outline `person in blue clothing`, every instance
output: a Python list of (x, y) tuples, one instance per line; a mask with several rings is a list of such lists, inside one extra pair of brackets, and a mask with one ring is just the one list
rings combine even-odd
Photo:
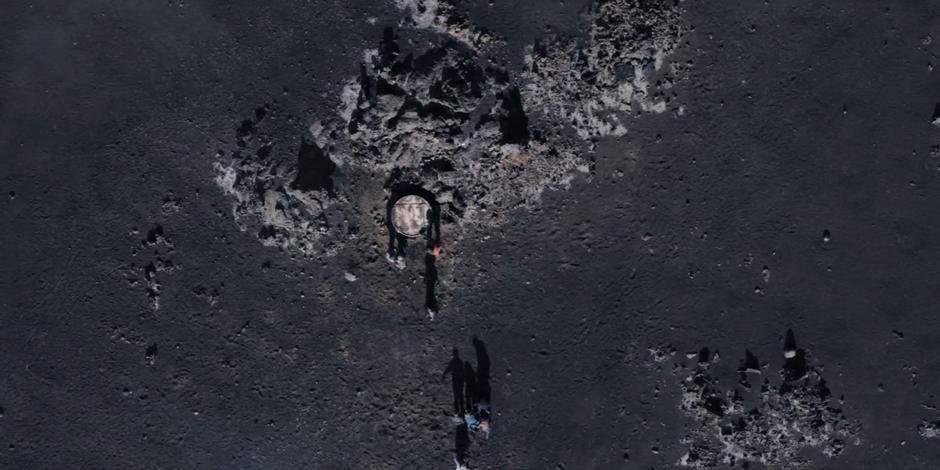
[(458, 349), (454, 347), (452, 351), (452, 356), (442, 376), (442, 380), (447, 374), (451, 374), (454, 405), (454, 423), (456, 427), (454, 457), (458, 470), (467, 468), (467, 453), (470, 443), (470, 431), (481, 434), (488, 439), (491, 428), (490, 389), (489, 378), (490, 360), (483, 342), (474, 335), (473, 343), (477, 359), (477, 365), (476, 370), (470, 362), (461, 360)]

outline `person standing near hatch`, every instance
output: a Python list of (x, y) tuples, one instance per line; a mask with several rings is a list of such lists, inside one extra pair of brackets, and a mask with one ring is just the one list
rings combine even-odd
[(439, 308), (436, 297), (437, 272), (436, 263), (437, 257), (441, 256), (439, 208), (423, 197), (416, 194), (409, 194), (396, 199), (389, 209), (390, 233), (390, 241), (387, 259), (401, 270), (405, 268), (405, 249), (408, 239), (416, 238), (423, 233), (426, 238), (425, 261), (425, 307), (429, 316), (433, 319)]

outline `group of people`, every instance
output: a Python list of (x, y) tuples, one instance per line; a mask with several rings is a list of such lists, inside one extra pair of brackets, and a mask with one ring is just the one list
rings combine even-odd
[[(442, 375), (442, 380), (450, 375), (453, 388), (455, 436), (455, 461), (458, 469), (467, 469), (466, 464), (471, 432), (488, 438), (491, 430), (490, 382), (490, 361), (484, 343), (474, 335), (472, 339), (477, 361), (476, 369), (469, 361), (462, 361), (457, 347), (453, 348), (452, 357)], [(425, 191), (412, 188), (410, 192), (421, 199), (409, 195), (390, 199), (388, 208), (389, 232), (389, 249), (387, 255), (388, 261), (401, 269), (405, 268), (404, 257), (408, 239), (424, 234), (426, 242), (425, 258), (426, 308), (431, 319), (437, 313), (438, 306), (435, 290), (437, 279), (436, 259), (442, 254), (439, 209), (432, 195)], [(393, 223), (393, 212), (396, 202), (410, 196), (412, 201), (405, 199), (406, 206), (412, 206), (406, 213), (410, 217), (402, 217), (406, 221), (404, 230)], [(421, 213), (416, 213), (415, 206), (421, 207)], [(427, 207), (426, 213), (422, 207)]]
[(488, 378), (483, 381), (481, 376), (467, 360), (461, 363), (458, 351), (454, 348), (453, 357), (443, 375), (452, 374), (452, 385), (454, 389), (454, 401), (455, 423), (459, 426), (465, 426), (470, 430), (477, 431), (488, 438), (490, 430), (490, 414), (489, 393), (481, 394), (481, 383), (485, 383), (488, 390)]
[(462, 360), (456, 347), (452, 350), (452, 357), (442, 376), (442, 381), (449, 373), (451, 380), (454, 403), (454, 421), (456, 426), (455, 449), (455, 459), (458, 469), (466, 468), (467, 451), (470, 443), (470, 431), (477, 433), (488, 439), (491, 429), (491, 394), (489, 381), (490, 362), (484, 343), (476, 337), (473, 337), (473, 343), (476, 354), (477, 364), (476, 370), (469, 361)]

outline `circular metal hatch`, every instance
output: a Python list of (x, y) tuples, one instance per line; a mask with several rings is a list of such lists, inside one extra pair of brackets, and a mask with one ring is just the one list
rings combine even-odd
[(417, 237), (428, 225), (428, 215), (431, 208), (430, 204), (422, 197), (415, 195), (407, 195), (397, 200), (392, 209), (391, 219), (394, 229), (401, 235), (411, 238)]

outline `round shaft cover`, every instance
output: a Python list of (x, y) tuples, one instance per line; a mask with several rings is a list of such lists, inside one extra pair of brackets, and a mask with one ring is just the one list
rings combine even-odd
[(424, 199), (416, 195), (408, 195), (399, 199), (394, 205), (392, 209), (392, 225), (398, 233), (407, 237), (417, 237), (428, 224), (428, 214), (431, 208), (429, 203)]

